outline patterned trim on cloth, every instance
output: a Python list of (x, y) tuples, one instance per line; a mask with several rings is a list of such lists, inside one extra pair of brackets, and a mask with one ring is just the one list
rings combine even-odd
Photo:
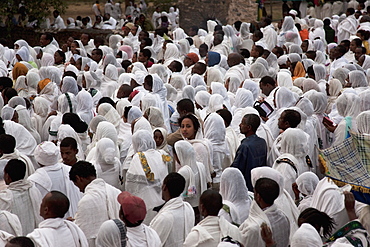
[(364, 193), (370, 194), (370, 173), (369, 175), (370, 167), (370, 136), (350, 132), (351, 136), (338, 145), (324, 150), (320, 150), (319, 162), (325, 167), (325, 175), (333, 179), (333, 180), (339, 187), (349, 183), (352, 187), (352, 190)]
[(153, 183), (154, 179), (154, 173), (152, 173), (150, 166), (149, 166), (146, 158), (144, 153), (142, 152), (138, 152), (139, 158), (142, 165), (143, 170), (144, 170), (146, 177), (148, 181), (152, 181)]
[(113, 219), (114, 222), (117, 226), (120, 232), (121, 238), (121, 247), (125, 247), (126, 246), (127, 238), (127, 234), (126, 236), (127, 231), (125, 225), (122, 223), (123, 222), (117, 219)]
[(361, 230), (366, 231), (366, 230), (359, 221), (355, 220), (348, 223), (341, 228), (332, 235), (325, 243), (328, 243), (333, 242), (338, 239), (344, 237), (354, 246), (358, 246), (359, 247), (363, 246), (361, 240), (352, 236), (347, 236), (345, 235), (350, 234), (355, 230)]

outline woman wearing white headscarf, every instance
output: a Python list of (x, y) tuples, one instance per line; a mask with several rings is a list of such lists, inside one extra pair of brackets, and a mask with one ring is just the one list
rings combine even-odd
[(203, 164), (196, 161), (194, 148), (189, 142), (182, 140), (175, 143), (174, 147), (180, 168), (177, 172), (184, 177), (186, 182), (184, 191), (182, 195), (185, 201), (189, 202), (197, 213), (199, 203), (199, 199), (202, 193), (207, 189), (206, 174), (205, 168)]
[(91, 144), (89, 145), (88, 146), (85, 152), (86, 160), (89, 161), (93, 160), (95, 156), (96, 149), (96, 145), (99, 140), (106, 137), (107, 138), (111, 139), (115, 144), (116, 148), (117, 157), (119, 157), (119, 154), (117, 144), (117, 131), (113, 124), (107, 121), (100, 121), (97, 126), (95, 135), (93, 136)]
[(169, 44), (166, 44), (166, 49), (164, 53), (164, 58), (163, 65), (166, 67), (173, 61), (180, 58), (180, 52), (176, 45), (171, 43), (167, 43)]
[(113, 97), (114, 91), (119, 88), (117, 87), (119, 86), (117, 82), (118, 78), (118, 72), (117, 67), (111, 64), (108, 64), (106, 68), (105, 67), (104, 79), (101, 83), (100, 90), (104, 98), (105, 97)]
[(297, 42), (295, 42), (296, 44), (301, 45), (302, 42), (299, 35), (297, 28), (295, 27), (293, 18), (290, 16), (285, 16), (282, 26), (282, 28), (278, 36), (278, 41), (277, 46), (278, 46), (282, 47), (286, 41), (285, 34), (290, 31), (291, 31), (298, 35), (296, 39)]
[(121, 184), (120, 180), (121, 172), (121, 164), (119, 160), (116, 156), (116, 147), (114, 143), (111, 139), (107, 138), (102, 138), (97, 142), (96, 147), (96, 151), (93, 165), (94, 165), (97, 171), (97, 177), (102, 179), (109, 184), (121, 190)]
[(32, 126), (31, 121), (31, 119), (29, 113), (25, 107), (21, 105), (19, 105), (14, 109), (17, 111), (18, 117), (18, 123), (24, 126), (30, 133), (35, 139), (37, 144), (41, 143), (41, 138), (39, 134), (36, 129)]
[(315, 190), (318, 183), (319, 183), (319, 179), (316, 174), (315, 174), (311, 172), (303, 172), (296, 180), (296, 182), (299, 193), (305, 197), (299, 202), (298, 209), (301, 212), (310, 207), (312, 199), (312, 196)]
[[(42, 129), (47, 117), (48, 113), (48, 107), (49, 109), (48, 103), (46, 99), (40, 97), (36, 97), (33, 101), (33, 114), (31, 118), (32, 127), (33, 125), (39, 134), (42, 133)], [(46, 140), (42, 139), (40, 140), (44, 141)]]
[(161, 195), (161, 189), (163, 180), (168, 173), (167, 168), (163, 161), (162, 156), (159, 152), (155, 150), (156, 145), (151, 132), (144, 130), (138, 130), (132, 137), (132, 142), (134, 153), (133, 157), (126, 175), (125, 189), (132, 194), (141, 198), (143, 198), (147, 209), (147, 215), (144, 222), (150, 222), (155, 214), (152, 209), (157, 206), (163, 204), (163, 201)]
[[(359, 96), (352, 93), (344, 93), (337, 98), (336, 102), (338, 113), (341, 116), (345, 118), (335, 127), (330, 130), (334, 130), (335, 139), (333, 145), (335, 146), (340, 144), (349, 137), (349, 130), (356, 132), (357, 128), (356, 123), (356, 118), (360, 112), (360, 100)], [(327, 124), (323, 124), (329, 129)]]
[(89, 124), (91, 120), (94, 116), (93, 105), (93, 99), (90, 93), (88, 92), (84, 89), (82, 89), (77, 95), (76, 100), (77, 98), (77, 110), (76, 108), (77, 113), (82, 120), (86, 123)]
[(190, 86), (192, 85), (188, 85), (184, 87), (182, 92), (181, 95), (181, 99), (188, 99), (192, 101), (193, 103), (195, 99), (195, 92), (194, 87)]
[(259, 96), (260, 92), (259, 84), (249, 79), (247, 79), (243, 82), (243, 86), (242, 87), (252, 92), (254, 101), (257, 100), (258, 96)]
[[(132, 138), (131, 128), (131, 124), (127, 123), (122, 120), (120, 122), (118, 134), (118, 142), (121, 143), (119, 148), (120, 150), (120, 159), (121, 163), (123, 163), (127, 155), (128, 150), (132, 142), (131, 138)], [(126, 99), (120, 99), (116, 104), (116, 108), (118, 113), (120, 117), (123, 117), (125, 109), (126, 106), (130, 106), (132, 104)]]
[(205, 80), (207, 84), (207, 86), (210, 86), (212, 82), (223, 82), (223, 76), (219, 69), (213, 67), (209, 67), (206, 73)]
[(220, 183), (220, 193), (223, 199), (223, 204), (230, 208), (230, 213), (224, 210), (220, 210), (219, 215), (223, 217), (233, 224), (239, 225), (243, 223), (247, 219), (249, 215), (249, 211), (251, 203), (251, 200), (248, 194), (248, 190), (245, 184), (245, 181), (243, 176), (239, 169), (231, 167), (224, 170), (221, 176)]
[(310, 167), (307, 165), (306, 158), (309, 152), (309, 147), (308, 143), (309, 139), (308, 134), (302, 130), (297, 128), (289, 128), (282, 133), (280, 152), (282, 154), (287, 153), (292, 155), (296, 158), (298, 162), (297, 167), (297, 176), (305, 172), (310, 170)]
[(278, 86), (282, 87), (286, 87), (289, 88), (293, 87), (293, 84), (291, 75), (286, 71), (279, 71), (277, 75), (277, 82)]
[(28, 87), (28, 91), (29, 95), (36, 95), (37, 93), (37, 85), (40, 80), (40, 77), (38, 73), (31, 71), (29, 71), (26, 76), (27, 85)]
[(315, 76), (315, 80), (318, 84), (320, 88), (321, 92), (325, 92), (326, 90), (326, 83), (327, 85), (326, 78), (326, 70), (324, 65), (320, 64), (315, 64), (313, 65), (313, 69)]
[[(76, 111), (76, 107), (77, 103), (76, 98), (73, 93), (66, 93), (61, 95), (60, 95), (57, 102), (58, 106), (57, 114), (58, 115), (49, 117), (47, 121), (46, 121), (44, 125), (43, 132), (48, 131), (49, 133), (49, 141), (57, 140), (57, 135), (59, 126), (61, 125), (62, 121), (63, 114), (68, 112), (75, 113)], [(45, 126), (50, 126), (50, 130), (48, 127), (45, 131)], [(50, 123), (50, 125), (47, 124)]]
[(204, 123), (204, 137), (209, 140), (212, 144), (213, 148), (213, 166), (216, 173), (216, 176), (213, 181), (215, 183), (219, 183), (222, 171), (224, 169), (231, 165), (227, 163), (228, 157), (230, 154), (227, 146), (226, 139), (226, 130), (225, 126), (224, 121), (221, 116), (216, 113), (211, 113), (207, 118)]
[(231, 110), (231, 106), (229, 98), (227, 94), (227, 91), (223, 84), (219, 82), (212, 82), (211, 86), (212, 94), (218, 94), (222, 96), (223, 98), (223, 104), (230, 110)]
[(26, 76), (24, 76), (22, 75), (18, 77), (15, 83), (14, 88), (17, 92), (19, 97), (28, 97), (28, 88), (26, 84)]
[(76, 79), (70, 76), (67, 76), (63, 78), (62, 82), (61, 91), (62, 93), (66, 93), (68, 92), (74, 94), (76, 96), (78, 93), (78, 88), (77, 84)]
[(197, 110), (198, 113), (202, 120), (204, 120), (207, 115), (207, 112), (210, 99), (211, 95), (206, 91), (200, 91), (196, 93), (195, 98), (195, 103)]
[(256, 62), (255, 63), (251, 65), (250, 70), (250, 74), (252, 75), (253, 81), (258, 82), (263, 77), (268, 75), (268, 72), (263, 64)]
[(353, 89), (354, 87), (358, 93), (364, 90), (369, 86), (365, 73), (361, 71), (357, 70), (349, 72), (348, 76), (349, 78), (349, 83)]
[(103, 103), (99, 105), (98, 110), (98, 114), (103, 116), (106, 120), (113, 124), (117, 130), (118, 130), (121, 119), (121, 118), (116, 110), (111, 104), (107, 103)]
[(144, 113), (144, 117), (148, 120), (150, 124), (153, 129), (158, 128), (166, 128), (164, 125), (163, 115), (159, 108), (150, 106), (152, 107), (147, 108)]
[(327, 86), (328, 88), (326, 91), (328, 95), (328, 102), (327, 107), (325, 111), (326, 114), (328, 114), (331, 112), (336, 100), (340, 93), (343, 87), (342, 86), (341, 82), (337, 79), (333, 79), (329, 81)]

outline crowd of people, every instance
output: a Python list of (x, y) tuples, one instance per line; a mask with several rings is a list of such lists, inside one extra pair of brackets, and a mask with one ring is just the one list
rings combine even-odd
[[(370, 16), (365, 9), (366, 4), (353, 1), (345, 4), (345, 14), (320, 19), (291, 8), (280, 23), (275, 23), (268, 17), (257, 23), (236, 22), (232, 25), (222, 25), (212, 20), (207, 21), (207, 32), (195, 25), (186, 32), (177, 25), (178, 12), (170, 9), (167, 20), (158, 8), (153, 15), (153, 33), (145, 28), (145, 19), (125, 19), (119, 33), (93, 38), (82, 32), (80, 37), (71, 37), (62, 45), (49, 32), (40, 35), (40, 46), (31, 47), (25, 40), (15, 41), (13, 49), (0, 39), (0, 211), (0, 246), (87, 246), (91, 247), (140, 246), (277, 246), (308, 247), (333, 246), (369, 246), (370, 206), (355, 199), (350, 185), (340, 187), (324, 174), (328, 169), (319, 158), (319, 150), (340, 146), (353, 133), (370, 136), (370, 58), (369, 54)], [(100, 14), (100, 7), (95, 5), (95, 15)], [(352, 164), (347, 162), (348, 173), (352, 172)], [(132, 5), (126, 14), (137, 8)]]

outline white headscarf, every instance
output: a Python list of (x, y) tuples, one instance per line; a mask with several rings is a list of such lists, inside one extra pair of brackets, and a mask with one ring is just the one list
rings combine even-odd
[(127, 122), (131, 124), (134, 120), (139, 118), (143, 116), (143, 114), (139, 107), (133, 106), (132, 106), (128, 113), (127, 118)]
[(221, 176), (220, 183), (220, 193), (223, 199), (224, 200), (229, 201), (234, 204), (237, 210), (240, 222), (234, 222), (240, 224), (248, 218), (251, 202), (245, 182), (244, 178), (240, 170), (236, 168), (230, 167), (224, 170)]
[(348, 76), (349, 78), (349, 83), (351, 83), (351, 87), (353, 88), (362, 87), (368, 87), (368, 82), (366, 76), (364, 72), (358, 70), (354, 70), (354, 71), (349, 72)]
[(213, 148), (214, 151), (219, 152), (225, 153), (228, 156), (229, 152), (226, 142), (226, 130), (223, 118), (219, 115), (216, 113), (211, 113), (207, 118), (205, 122), (204, 123), (204, 137), (208, 139), (212, 144)]
[(108, 121), (113, 124), (116, 128), (118, 128), (121, 120), (121, 118), (116, 110), (111, 104), (107, 103), (103, 103), (99, 105), (98, 110), (98, 114), (103, 116)]
[(364, 111), (357, 116), (356, 120), (358, 132), (362, 134), (366, 134), (370, 135), (370, 111)]
[(68, 93), (66, 92), (72, 93), (76, 96), (78, 93), (78, 88), (77, 84), (76, 79), (70, 76), (67, 76), (63, 78), (63, 83), (61, 88), (61, 92), (64, 93)]
[(156, 149), (156, 145), (154, 140), (153, 137), (152, 133), (146, 130), (139, 130), (134, 133), (132, 137), (132, 142), (133, 148), (135, 153), (140, 152), (144, 152), (150, 149)]
[(244, 88), (239, 88), (236, 93), (235, 102), (234, 104), (235, 108), (244, 108), (250, 106), (252, 106), (254, 102), (254, 100), (252, 92)]
[(291, 242), (291, 246), (298, 247), (321, 247), (323, 244), (320, 236), (317, 231), (312, 225), (307, 223), (303, 223), (300, 228), (296, 231), (292, 238)]
[(77, 113), (82, 120), (86, 123), (89, 124), (91, 120), (94, 116), (93, 107), (93, 99), (90, 93), (83, 89), (78, 93), (76, 98), (77, 100), (77, 110), (76, 108)]

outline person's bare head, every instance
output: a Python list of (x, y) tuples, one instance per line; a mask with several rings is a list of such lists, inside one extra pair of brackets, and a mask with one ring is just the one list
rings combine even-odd
[(241, 63), (242, 57), (239, 53), (232, 53), (230, 54), (229, 54), (227, 59), (227, 63), (229, 67), (232, 67)]

